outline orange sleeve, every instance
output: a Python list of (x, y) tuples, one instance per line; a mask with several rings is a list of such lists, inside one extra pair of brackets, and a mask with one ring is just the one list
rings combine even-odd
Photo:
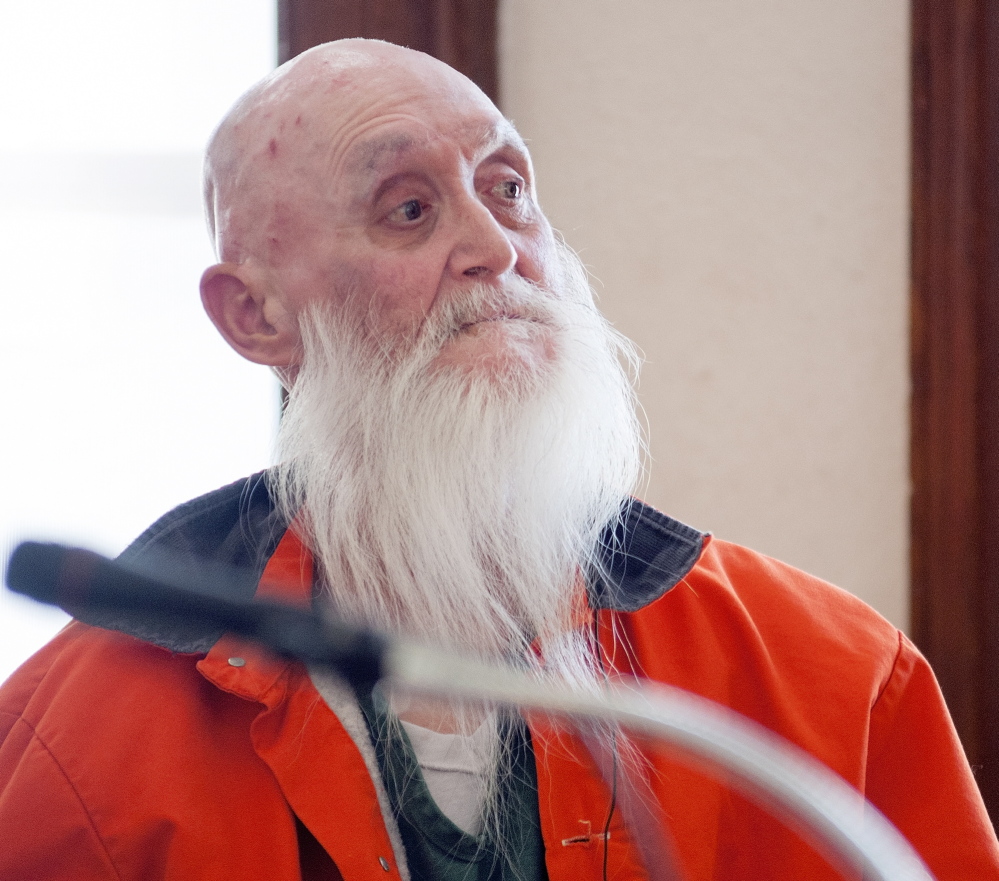
[(0, 747), (0, 828), (7, 846), (0, 847), (0, 878), (39, 881), (58, 881), (69, 878), (79, 881), (119, 881), (120, 877), (100, 840), (84, 805), (56, 760), (23, 719), (12, 719), (8, 716), (4, 721), (9, 730)]
[(925, 860), (938, 881), (994, 881), (999, 878), (999, 844), (935, 678), (927, 662), (910, 641), (900, 634), (900, 648), (891, 674), (871, 712), (866, 797), (889, 817)]

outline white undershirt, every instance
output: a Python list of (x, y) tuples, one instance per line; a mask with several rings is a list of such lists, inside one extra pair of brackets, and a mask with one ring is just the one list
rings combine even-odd
[(478, 836), (482, 829), (482, 815), (497, 734), (495, 715), (491, 715), (470, 735), (441, 733), (402, 720), (402, 724), (409, 738), (430, 794), (443, 814), (467, 834)]

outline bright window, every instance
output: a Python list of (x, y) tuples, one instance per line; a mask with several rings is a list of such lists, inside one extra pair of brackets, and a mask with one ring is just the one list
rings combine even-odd
[[(5, 4), (0, 11), (0, 245), (4, 267), (2, 367), (5, 411), (0, 444), (4, 473), (0, 504), (0, 532), (4, 561), (15, 541), (29, 537), (78, 544), (114, 555), (169, 507), (269, 464), (278, 406), (278, 385), (267, 370), (241, 361), (225, 344), (200, 310), (197, 279), (213, 260), (200, 208), (200, 152), (214, 124), (245, 87), (274, 67), (276, 41), (274, 0), (178, 0), (136, 3), (132, 0), (51, 0), (45, 3)], [(61, 626), (66, 616), (12, 595), (0, 590), (0, 680)]]

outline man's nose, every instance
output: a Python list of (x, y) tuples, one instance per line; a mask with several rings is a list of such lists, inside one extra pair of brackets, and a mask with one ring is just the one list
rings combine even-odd
[(461, 209), (457, 212), (455, 241), (450, 257), (450, 271), (457, 280), (476, 278), (484, 280), (498, 277), (512, 269), (517, 264), (518, 254), (510, 238), (510, 233), (478, 198), (469, 198), (462, 201)]

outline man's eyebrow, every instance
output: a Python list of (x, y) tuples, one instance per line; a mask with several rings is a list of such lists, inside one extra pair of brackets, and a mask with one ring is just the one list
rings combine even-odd
[[(356, 168), (374, 171), (386, 156), (393, 157), (401, 154), (411, 149), (418, 143), (417, 139), (408, 134), (397, 134), (385, 137), (376, 137), (356, 145), (351, 152), (350, 165)], [(526, 153), (526, 145), (514, 127), (508, 121), (503, 124), (481, 127), (476, 136), (476, 147), (479, 152), (496, 152), (510, 148)]]
[(509, 120), (505, 119), (500, 123), (481, 129), (478, 140), (478, 147), (481, 152), (488, 150), (494, 153), (511, 148), (526, 153), (527, 151), (526, 143)]
[(352, 151), (355, 155), (351, 157), (351, 165), (369, 170), (375, 170), (380, 161), (385, 154), (391, 154), (395, 155), (405, 152), (413, 147), (415, 143), (415, 139), (408, 135), (399, 134), (388, 137), (376, 138), (361, 143)]

